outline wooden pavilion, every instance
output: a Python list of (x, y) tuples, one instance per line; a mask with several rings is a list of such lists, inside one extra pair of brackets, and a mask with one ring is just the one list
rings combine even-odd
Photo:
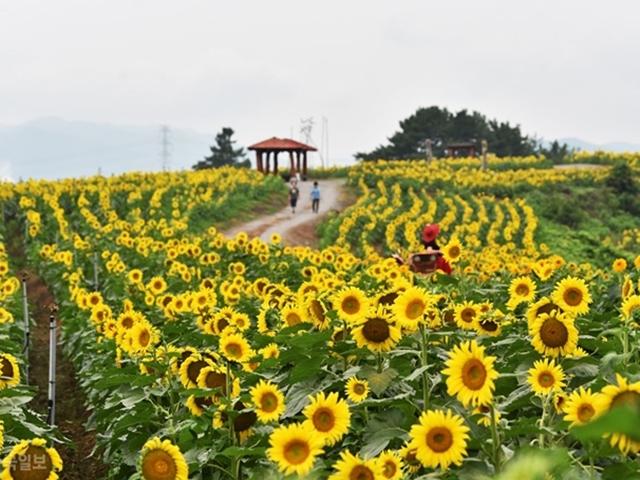
[[(262, 141), (248, 147), (248, 150), (252, 150), (256, 152), (256, 163), (258, 171), (262, 172), (266, 174), (272, 173), (278, 175), (278, 154), (281, 152), (288, 152), (290, 163), (290, 174), (293, 175), (299, 171), (304, 178), (307, 174), (307, 152), (312, 151), (318, 151), (315, 147), (307, 145), (292, 139), (272, 137), (272, 138)], [(270, 160), (273, 153), (273, 169), (271, 169)]]
[(453, 142), (446, 145), (445, 150), (445, 156), (450, 157), (472, 157), (476, 156), (477, 150), (475, 142)]

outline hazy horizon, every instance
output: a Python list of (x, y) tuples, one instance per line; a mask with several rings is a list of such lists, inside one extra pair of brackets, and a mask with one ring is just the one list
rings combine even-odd
[(412, 114), (418, 107), (436, 105), (455, 110), (476, 110), (492, 118), (520, 125), (524, 133), (546, 139), (577, 138), (598, 144), (617, 141), (640, 145), (640, 94), (638, 57), (640, 4), (628, 0), (611, 3), (569, 0), (560, 3), (545, 0), (529, 4), (504, 1), (435, 3), (412, 0), (393, 5), (382, 1), (325, 2), (316, 5), (289, 0), (218, 5), (203, 0), (167, 1), (79, 0), (0, 2), (1, 64), (6, 66), (0, 79), (0, 125), (14, 126), (45, 117), (120, 126), (151, 126), (164, 124), (213, 136), (225, 125), (235, 129), (239, 145), (246, 145), (271, 136), (297, 136), (301, 118), (315, 117), (314, 141), (321, 145), (321, 117), (328, 118), (329, 156), (342, 161), (357, 152), (374, 149), (398, 129), (398, 121)]

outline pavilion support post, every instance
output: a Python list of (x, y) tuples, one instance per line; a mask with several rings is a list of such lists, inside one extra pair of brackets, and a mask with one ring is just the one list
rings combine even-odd
[(265, 173), (268, 174), (270, 173), (270, 159), (271, 153), (272, 152), (268, 151), (266, 153), (266, 164)]
[(289, 151), (290, 167), (290, 176), (292, 176), (293, 177), (296, 173), (297, 171), (295, 167), (294, 160), (293, 152), (291, 151)]
[(262, 151), (258, 150), (256, 150), (256, 163), (257, 169), (259, 172), (263, 172), (263, 166), (262, 155)]
[(303, 165), (302, 172), (303, 179), (305, 179), (306, 181), (307, 173), (307, 152), (305, 151), (303, 151)]
[(301, 164), (300, 153), (301, 153), (299, 150), (295, 152), (296, 160), (296, 172), (301, 172)]
[(278, 175), (278, 151), (274, 151), (274, 174), (277, 175)]

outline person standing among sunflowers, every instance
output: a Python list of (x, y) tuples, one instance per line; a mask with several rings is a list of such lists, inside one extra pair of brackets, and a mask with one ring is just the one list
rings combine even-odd
[[(439, 270), (449, 275), (453, 272), (450, 265), (444, 257), (436, 240), (436, 238), (440, 231), (438, 224), (428, 224), (423, 228), (421, 237), (422, 243), (425, 249), (423, 252), (415, 253), (411, 254), (406, 262), (411, 270), (417, 273), (429, 274)], [(400, 264), (405, 264), (404, 260), (397, 254), (392, 257)]]

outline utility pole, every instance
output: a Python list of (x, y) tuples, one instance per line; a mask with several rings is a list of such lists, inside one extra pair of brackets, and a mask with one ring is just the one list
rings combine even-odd
[(432, 140), (430, 139), (426, 139), (425, 142), (425, 147), (426, 159), (428, 163), (430, 163), (433, 157), (432, 146)]
[(169, 170), (170, 154), (170, 149), (171, 143), (169, 139), (170, 129), (168, 125), (161, 125), (161, 151), (162, 167), (163, 171)]
[(488, 155), (488, 143), (484, 138), (481, 142), (482, 165), (482, 170), (487, 170), (488, 166), (487, 153)]

